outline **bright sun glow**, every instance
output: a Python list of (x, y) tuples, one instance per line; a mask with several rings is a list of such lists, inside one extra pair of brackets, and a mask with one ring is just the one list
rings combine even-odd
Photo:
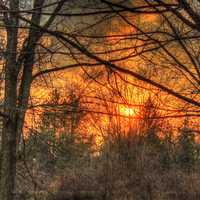
[(134, 109), (124, 106), (120, 107), (120, 114), (127, 116), (133, 116), (135, 114)]

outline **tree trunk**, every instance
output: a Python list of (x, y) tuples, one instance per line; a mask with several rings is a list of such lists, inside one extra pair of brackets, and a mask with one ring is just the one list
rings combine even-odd
[[(4, 119), (3, 126), (2, 140), (1, 159), (1, 180), (0, 195), (0, 199), (3, 200), (12, 200), (15, 187), (16, 164), (16, 119), (15, 121), (16, 115), (16, 79), (15, 79), (13, 74), (8, 71), (6, 72), (5, 91), (4, 113), (7, 117)], [(11, 62), (9, 62), (9, 65), (11, 65)]]
[(18, 19), (16, 15), (19, 7), (19, 0), (12, 0), (9, 5), (11, 10), (16, 11), (11, 13), (6, 17), (7, 41), (5, 72), (5, 86), (4, 109), (4, 114), (5, 116), (3, 124), (2, 142), (1, 157), (1, 165), (0, 196), (0, 200), (13, 200), (13, 196), (15, 188), (16, 164), (16, 114), (17, 92), (17, 82), (18, 72), (16, 64), (17, 51), (18, 25)]
[[(32, 73), (35, 60), (35, 51), (37, 43), (44, 33), (39, 29), (37, 29), (34, 24), (40, 25), (40, 21), (42, 16), (42, 7), (45, 0), (34, 0), (34, 7), (36, 11), (32, 15), (32, 17), (29, 29), (29, 33), (27, 38), (24, 43), (21, 50), (16, 47), (18, 47), (19, 13), (19, 0), (8, 0), (10, 12), (5, 12), (4, 17), (4, 21), (7, 32), (7, 39), (5, 73), (5, 87), (4, 110), (4, 116), (5, 116), (3, 124), (2, 143), (1, 150), (0, 193), (0, 200), (13, 200), (14, 196), (16, 172), (16, 159), (17, 149), (23, 129), (25, 115), (28, 107), (28, 102), (29, 98), (32, 79)], [(56, 16), (56, 14), (62, 7), (65, 1), (65, 0), (59, 2), (54, 12), (44, 26), (47, 28), (51, 25)], [(22, 74), (20, 82), (19, 78), (19, 73)]]
[[(38, 30), (33, 27), (35, 26), (31, 24), (30, 26), (30, 30), (28, 38), (27, 38), (25, 47), (22, 50), (22, 61), (20, 64), (23, 66), (19, 67), (23, 70), (22, 75), (22, 79), (20, 85), (18, 97), (18, 104), (17, 125), (17, 145), (20, 150), (21, 135), (22, 135), (25, 116), (28, 106), (29, 99), (32, 80), (32, 74), (33, 68), (35, 61), (35, 50), (38, 42), (42, 35), (42, 33)], [(40, 24), (42, 9), (43, 3), (44, 5), (44, 0), (39, 0), (41, 1), (34, 1), (34, 6), (35, 10), (37, 7), (37, 12), (35, 12), (32, 16), (31, 22), (38, 25)]]

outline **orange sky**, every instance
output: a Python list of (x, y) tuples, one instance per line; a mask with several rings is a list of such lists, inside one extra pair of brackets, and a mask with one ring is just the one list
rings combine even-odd
[[(133, 87), (134, 86), (128, 86), (126, 91), (122, 88), (120, 92), (125, 97), (126, 101), (130, 104), (143, 104), (150, 94), (149, 91)], [(79, 75), (81, 70), (75, 70), (75, 73), (73, 70), (69, 72), (61, 73), (59, 75), (54, 77), (52, 84), (53, 87), (62, 88), (61, 91), (67, 85), (71, 82), (71, 84), (78, 82), (84, 84)], [(36, 103), (45, 103), (47, 99), (49, 99), (50, 94), (52, 87), (45, 87), (45, 84), (35, 86), (34, 84), (31, 91), (31, 96), (35, 104)], [(117, 19), (113, 20), (111, 24), (110, 28), (107, 33), (109, 37), (116, 34), (130, 34), (134, 32), (134, 28), (124, 23), (121, 19), (117, 18)], [(134, 117), (139, 113), (139, 107), (133, 107), (127, 106), (124, 101), (124, 105), (118, 105), (117, 111), (120, 115), (124, 115), (126, 117), (122, 123), (127, 123), (127, 116)], [(140, 16), (140, 21), (143, 23), (150, 24), (158, 19), (158, 15), (146, 14)], [(26, 125), (31, 124), (32, 119), (29, 115), (34, 116), (29, 110), (26, 120)], [(38, 116), (37, 113), (34, 117), (37, 121), (43, 109), (38, 109)], [(91, 90), (96, 90), (94, 88), (101, 87), (97, 85), (99, 84), (94, 83), (92, 87), (91, 85)], [(127, 62), (125, 66), (129, 66), (130, 63), (136, 65), (136, 57), (135, 64), (133, 60)], [(68, 61), (60, 59), (58, 63), (63, 63)], [(105, 92), (106, 95), (109, 95), (108, 91), (103, 91), (103, 86), (102, 88), (102, 94)], [(129, 79), (136, 83), (137, 81), (131, 78)], [(91, 126), (88, 130), (95, 130)], [(152, 86), (146, 86), (147, 88), (152, 89)], [(112, 38), (108, 38), (112, 44)], [(100, 123), (106, 125), (102, 120)], [(95, 107), (88, 107), (95, 110)], [(51, 43), (47, 39), (49, 46)], [(105, 122), (107, 117), (103, 117)], [(96, 95), (93, 91), (92, 95)], [(117, 26), (117, 29), (112, 28)], [(138, 82), (140, 84), (142, 82)], [(63, 93), (63, 91), (60, 92)]]

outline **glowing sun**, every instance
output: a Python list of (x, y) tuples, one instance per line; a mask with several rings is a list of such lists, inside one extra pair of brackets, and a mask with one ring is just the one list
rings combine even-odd
[(126, 106), (121, 106), (120, 109), (120, 114), (124, 115), (125, 116), (133, 116), (135, 113), (134, 109), (131, 108)]

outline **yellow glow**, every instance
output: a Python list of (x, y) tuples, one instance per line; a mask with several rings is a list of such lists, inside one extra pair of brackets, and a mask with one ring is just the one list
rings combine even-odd
[(127, 116), (133, 116), (135, 113), (134, 109), (129, 107), (123, 106), (121, 106), (120, 109), (120, 114)]

